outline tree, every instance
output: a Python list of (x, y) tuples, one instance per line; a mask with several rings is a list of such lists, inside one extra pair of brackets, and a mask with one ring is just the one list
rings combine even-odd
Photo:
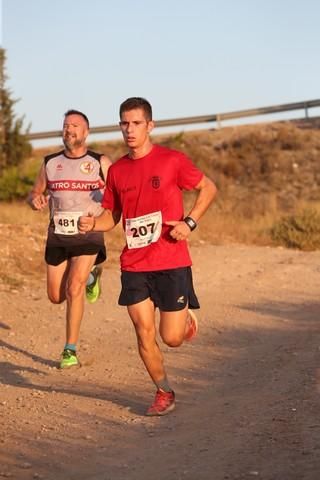
[(16, 118), (13, 107), (17, 100), (12, 99), (11, 92), (6, 86), (7, 77), (5, 71), (6, 54), (4, 49), (0, 47), (0, 143), (0, 177), (6, 168), (17, 166), (30, 154), (32, 149), (27, 137), (28, 129), (23, 133), (23, 125), (24, 117), (20, 118)]

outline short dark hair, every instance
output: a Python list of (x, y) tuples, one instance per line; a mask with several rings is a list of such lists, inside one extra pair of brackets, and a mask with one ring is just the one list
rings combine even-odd
[(129, 111), (135, 109), (142, 109), (144, 112), (147, 120), (150, 121), (152, 120), (152, 109), (151, 105), (145, 98), (139, 97), (130, 97), (123, 102), (121, 103), (119, 111), (120, 117), (121, 119), (122, 114), (127, 111)]
[(69, 109), (64, 115), (65, 118), (70, 115), (78, 115), (82, 117), (85, 121), (87, 124), (88, 129), (89, 127), (89, 122), (88, 118), (83, 112), (73, 109)]

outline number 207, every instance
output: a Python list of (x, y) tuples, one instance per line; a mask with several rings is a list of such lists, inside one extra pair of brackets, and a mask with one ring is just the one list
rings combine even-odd
[(133, 237), (142, 237), (147, 235), (149, 230), (153, 235), (155, 228), (155, 223), (150, 223), (145, 226), (143, 225), (137, 228), (135, 227), (131, 228), (131, 231), (133, 235)]

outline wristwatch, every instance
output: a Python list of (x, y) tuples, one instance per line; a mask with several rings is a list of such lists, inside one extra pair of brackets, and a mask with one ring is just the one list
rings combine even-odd
[(197, 226), (197, 224), (195, 220), (193, 220), (190, 216), (186, 216), (188, 217), (185, 217), (183, 221), (187, 224), (191, 231), (193, 231)]

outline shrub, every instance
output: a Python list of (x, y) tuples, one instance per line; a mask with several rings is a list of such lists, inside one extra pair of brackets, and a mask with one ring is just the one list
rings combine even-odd
[(286, 217), (284, 217), (271, 228), (271, 237), (277, 244), (282, 245), (288, 248), (293, 248), (307, 251), (320, 249), (320, 213), (311, 208), (307, 208), (300, 213)]
[(33, 183), (32, 179), (28, 177), (22, 177), (18, 167), (11, 167), (6, 169), (0, 177), (0, 201), (7, 201), (15, 199), (21, 199), (25, 198), (30, 190)]
[(5, 73), (5, 65), (6, 57), (5, 50), (0, 47), (0, 176), (8, 168), (21, 164), (23, 160), (31, 154), (32, 148), (28, 140), (27, 135), (29, 128), (24, 133), (23, 128), (24, 117), (20, 118), (17, 118), (14, 112), (14, 104), (18, 101), (13, 99), (11, 92), (6, 86), (7, 77)]

